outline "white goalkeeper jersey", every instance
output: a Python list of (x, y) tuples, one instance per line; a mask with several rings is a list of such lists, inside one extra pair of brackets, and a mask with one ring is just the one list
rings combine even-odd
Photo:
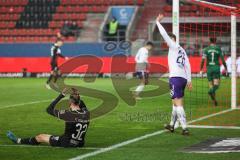
[(226, 59), (225, 63), (226, 61), (227, 68), (227, 72), (230, 73), (232, 72), (232, 61), (230, 56)]
[(191, 82), (191, 68), (189, 60), (187, 55), (184, 49), (178, 44), (171, 39), (161, 24), (157, 21), (156, 23), (161, 34), (163, 38), (166, 42), (169, 47), (168, 56), (169, 75), (169, 77), (181, 77), (187, 79), (188, 82)]
[(143, 47), (139, 49), (135, 57), (136, 67), (136, 71), (139, 71), (146, 70), (148, 62), (149, 51), (144, 47)]
[(240, 58), (239, 56), (236, 62), (237, 66), (237, 73), (240, 73)]

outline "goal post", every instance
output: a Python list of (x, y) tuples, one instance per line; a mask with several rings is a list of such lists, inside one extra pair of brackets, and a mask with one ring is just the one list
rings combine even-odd
[(236, 84), (237, 86), (236, 75), (237, 77), (236, 70), (236, 47), (237, 43), (236, 38), (237, 33), (236, 20), (236, 15), (233, 13), (232, 12), (231, 19), (231, 53), (232, 63), (232, 67), (231, 84), (231, 107), (232, 109), (236, 109), (237, 107), (237, 91), (236, 91), (237, 89)]
[[(223, 4), (220, 4), (206, 1), (198, 0), (182, 0), (181, 2), (188, 3), (192, 5), (198, 6), (203, 12), (208, 10), (213, 12), (218, 13), (224, 17), (229, 17), (228, 22), (230, 18), (229, 26), (226, 27), (227, 28), (229, 27), (230, 41), (229, 48), (231, 48), (229, 52), (230, 54), (231, 52), (231, 63), (232, 61), (231, 70), (231, 88), (229, 91), (231, 95), (231, 99), (229, 102), (229, 106), (230, 108), (230, 104), (232, 109), (236, 109), (237, 107), (237, 78), (236, 69), (237, 47), (237, 16), (235, 12), (236, 7)], [(202, 29), (201, 33), (190, 33), (191, 36), (191, 34), (195, 36), (196, 42), (198, 42), (202, 43), (204, 44), (200, 44), (202, 48), (205, 45), (206, 45), (203, 41), (206, 41), (206, 36), (203, 36), (204, 34), (208, 34), (208, 36), (209, 36), (213, 35), (217, 37), (217, 32), (221, 32), (211, 28), (217, 27), (216, 28), (224, 28), (220, 22), (219, 24), (216, 19), (212, 20), (210, 16), (212, 16), (207, 14), (209, 13), (199, 13), (203, 15), (199, 16), (199, 15), (194, 17), (193, 20), (195, 17), (195, 28), (191, 28), (191, 24), (184, 26), (184, 31), (187, 30), (192, 30), (189, 32), (197, 32)], [(172, 32), (176, 35), (177, 39), (177, 41), (184, 46), (187, 40), (186, 39), (192, 43), (192, 41), (193, 37), (187, 37), (186, 34), (190, 34), (188, 33), (181, 33), (181, 23), (186, 23), (187, 19), (183, 17), (182, 18), (181, 10), (179, 7), (180, 5), (180, 0), (173, 0), (172, 11)], [(216, 22), (208, 22), (207, 26), (204, 24), (201, 25), (201, 23), (206, 23), (205, 18), (210, 20), (211, 21), (215, 21)], [(212, 31), (208, 31), (208, 33), (204, 33), (206, 31), (204, 31), (206, 27), (208, 27), (208, 29), (212, 29)], [(221, 37), (221, 34), (225, 35), (224, 30), (225, 29), (222, 29), (222, 33), (220, 33), (219, 37)], [(202, 41), (199, 40), (199, 35), (203, 37), (202, 38)], [(198, 22), (197, 19), (202, 20), (202, 22)], [(225, 18), (222, 18), (224, 21), (225, 22)], [(184, 41), (180, 41), (184, 39), (186, 40)], [(201, 12), (202, 11), (197, 11), (197, 12)], [(199, 28), (197, 27), (200, 26)]]
[(177, 35), (176, 36), (176, 42), (179, 43), (179, 0), (173, 0), (173, 4), (172, 7), (173, 5), (172, 14), (172, 30), (173, 34)]

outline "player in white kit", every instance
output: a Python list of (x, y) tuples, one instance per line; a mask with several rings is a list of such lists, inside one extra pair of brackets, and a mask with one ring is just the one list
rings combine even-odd
[(239, 79), (240, 75), (240, 55), (237, 59), (236, 63), (237, 67), (237, 76)]
[(229, 75), (230, 77), (232, 70), (232, 65), (231, 67), (232, 64), (231, 55), (228, 55), (228, 56), (225, 62), (226, 62), (227, 68), (227, 72), (226, 70), (227, 75)]
[(137, 99), (142, 99), (139, 96), (140, 93), (144, 90), (144, 86), (148, 84), (148, 78), (149, 72), (148, 74), (149, 62), (148, 64), (149, 51), (152, 50), (153, 46), (153, 43), (151, 42), (147, 42), (144, 47), (141, 47), (138, 51), (135, 57), (136, 67), (136, 76), (140, 79), (140, 83), (135, 90), (135, 92), (133, 94), (134, 98)]
[(177, 120), (179, 120), (183, 130), (182, 133), (184, 135), (189, 135), (189, 129), (188, 131), (187, 126), (186, 115), (183, 106), (183, 100), (185, 87), (187, 86), (190, 91), (192, 89), (191, 76), (191, 69), (190, 65), (189, 60), (185, 51), (177, 42), (176, 44), (176, 36), (173, 34), (168, 34), (160, 23), (160, 21), (164, 18), (163, 14), (159, 14), (159, 15), (156, 20), (156, 23), (161, 35), (166, 42), (169, 48), (168, 56), (169, 74), (169, 78), (170, 92), (172, 100), (172, 111), (171, 120), (170, 124), (164, 127), (172, 132), (174, 132), (174, 127)]

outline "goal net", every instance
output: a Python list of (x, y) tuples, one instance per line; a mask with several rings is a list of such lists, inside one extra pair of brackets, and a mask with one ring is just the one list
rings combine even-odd
[[(186, 92), (185, 104), (187, 112), (190, 114), (191, 119), (194, 119), (236, 107), (240, 105), (240, 79), (236, 76), (240, 73), (237, 72), (237, 64), (231, 63), (236, 61), (240, 56), (240, 39), (238, 38), (240, 33), (239, 9), (239, 1), (229, 0), (201, 1), (197, 0), (179, 1), (179, 20), (177, 11), (173, 3), (173, 10), (172, 14), (173, 22), (173, 32), (179, 34), (179, 42), (184, 49), (185, 49), (191, 60), (192, 68), (193, 85), (194, 87), (192, 92)], [(224, 70), (224, 68), (221, 64), (221, 77), (219, 89), (216, 92), (216, 98), (219, 103), (216, 107), (208, 94), (209, 86), (206, 71), (206, 61), (205, 64), (203, 77), (199, 74), (201, 59), (203, 53), (203, 49), (209, 45), (209, 38), (217, 38), (217, 44), (221, 49), (225, 59), (227, 61), (228, 71)], [(234, 125), (232, 122), (227, 120), (228, 117), (223, 118), (220, 116), (216, 116), (215, 120), (211, 120), (212, 125)], [(239, 117), (239, 111), (230, 114), (231, 118)], [(180, 20), (178, 24), (174, 24), (176, 21)], [(231, 75), (226, 76), (227, 71)], [(236, 37), (236, 41), (234, 44), (235, 39)], [(235, 31), (234, 28), (236, 24)], [(224, 119), (224, 122), (221, 120)]]

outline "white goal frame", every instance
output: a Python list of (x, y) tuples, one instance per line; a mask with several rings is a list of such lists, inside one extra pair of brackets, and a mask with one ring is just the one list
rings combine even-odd
[[(236, 21), (236, 16), (233, 11), (232, 13), (231, 11), (231, 53), (232, 65), (231, 84), (231, 107), (232, 109), (236, 109), (237, 107), (237, 98), (236, 75), (236, 51), (237, 45), (236, 38), (237, 30), (236, 25), (237, 19)], [(175, 35), (176, 35), (177, 39), (177, 43), (179, 43), (179, 11), (180, 13), (179, 5), (179, 1), (181, 0), (173, 0), (172, 15), (172, 30)], [(205, 3), (206, 4), (223, 8), (235, 10), (237, 8), (235, 7), (230, 6), (214, 3), (201, 0), (192, 0), (191, 2)]]

